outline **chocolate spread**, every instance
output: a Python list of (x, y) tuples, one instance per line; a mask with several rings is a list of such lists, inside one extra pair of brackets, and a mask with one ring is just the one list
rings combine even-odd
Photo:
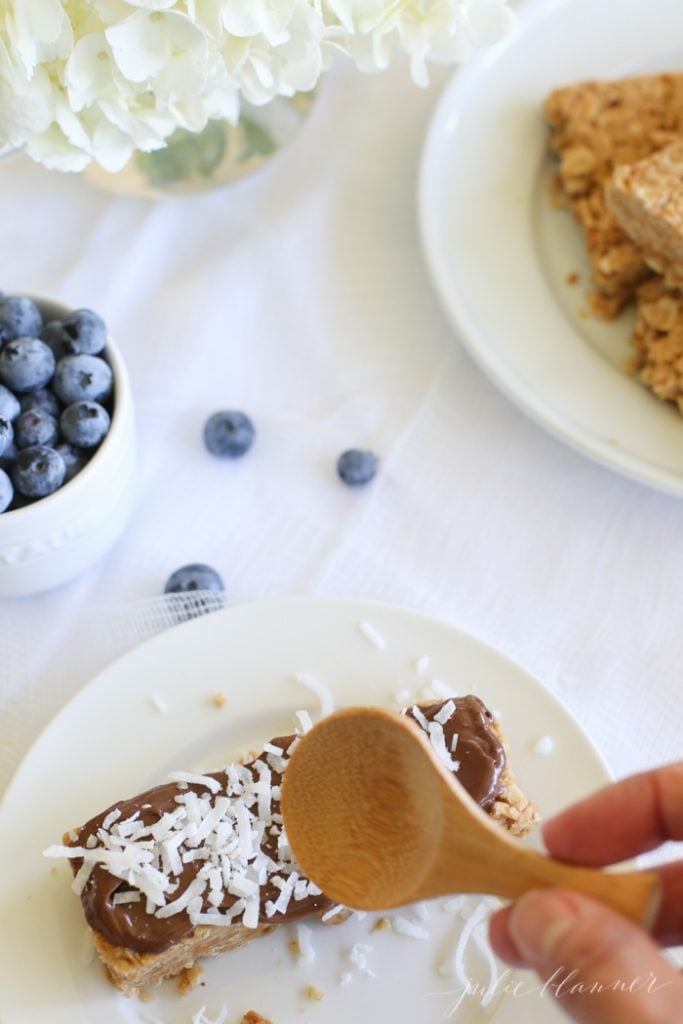
[[(89, 925), (113, 945), (144, 953), (159, 953), (191, 934), (196, 930), (185, 911), (161, 919), (147, 912), (144, 897), (137, 902), (114, 904), (115, 894), (129, 891), (130, 886), (96, 864), (80, 896)], [(461, 764), (456, 774), (470, 794), (486, 811), (490, 811), (500, 790), (500, 778), (505, 765), (504, 748), (491, 728), (493, 719), (490, 713), (476, 696), (455, 699), (456, 711), (443, 726), (446, 745), (449, 751), (455, 734), (458, 738), (453, 758)], [(119, 802), (85, 824), (71, 841), (74, 845), (87, 846), (89, 837), (98, 845), (97, 833), (113, 810), (119, 810), (121, 822), (137, 813), (145, 827), (154, 824), (166, 813), (171, 813), (179, 807), (176, 798), (192, 790), (199, 795), (207, 790), (202, 784), (172, 782), (151, 789), (129, 800)], [(277, 900), (279, 889), (267, 881), (260, 889), (259, 924), (278, 925), (329, 910), (334, 904), (323, 894), (290, 901), (285, 912), (265, 914), (266, 903)], [(177, 899), (197, 876), (202, 861), (183, 863), (182, 873), (173, 879), (179, 884), (172, 898)], [(261, 846), (263, 851), (278, 861), (277, 838), (268, 832)], [(432, 721), (447, 702), (419, 706), (427, 721)], [(225, 891), (217, 909), (224, 912), (235, 903), (237, 897)], [(271, 740), (273, 746), (288, 750), (294, 736)], [(209, 775), (224, 787), (226, 782), (225, 771)], [(273, 769), (272, 784), (279, 785), (282, 775)], [(75, 873), (83, 863), (79, 857), (71, 861)], [(273, 812), (280, 813), (279, 804), (273, 799)]]

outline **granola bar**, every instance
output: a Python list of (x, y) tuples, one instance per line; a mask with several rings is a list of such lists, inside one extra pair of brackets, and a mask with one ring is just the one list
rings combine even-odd
[(662, 400), (675, 403), (683, 414), (683, 292), (668, 287), (661, 277), (653, 277), (638, 288), (637, 297), (638, 318), (632, 341), (636, 349), (636, 362), (635, 369), (643, 383), (647, 386)]
[(648, 266), (656, 273), (662, 275), (670, 287), (683, 287), (683, 139), (634, 164), (617, 168), (606, 190), (607, 207), (630, 238), (640, 249)]
[[(283, 924), (315, 915), (334, 925), (346, 916), (297, 868), (284, 831), (280, 806), (280, 784), (297, 739), (292, 735), (271, 740), (256, 758), (208, 775), (176, 772), (166, 783), (109, 807), (65, 838), (65, 845), (45, 851), (50, 856), (67, 857), (73, 866), (75, 890), (80, 896), (95, 946), (113, 984), (129, 997), (152, 987), (165, 978), (180, 976), (184, 991), (197, 980), (197, 959), (233, 950)], [(405, 711), (429, 736), (471, 797), (505, 830), (520, 836), (533, 829), (539, 813), (519, 789), (508, 760), (507, 747), (499, 725), (479, 698), (471, 695), (431, 704), (415, 705)]]
[(590, 257), (597, 292), (593, 306), (596, 312), (606, 318), (614, 317), (634, 295), (636, 288), (648, 277), (649, 269), (639, 246), (630, 239), (607, 206), (604, 190), (615, 169), (644, 159), (683, 135), (683, 75), (663, 74), (612, 81), (588, 82), (557, 89), (546, 101), (545, 115), (551, 130), (550, 149), (560, 158), (555, 183), (560, 200), (569, 207), (583, 230)]

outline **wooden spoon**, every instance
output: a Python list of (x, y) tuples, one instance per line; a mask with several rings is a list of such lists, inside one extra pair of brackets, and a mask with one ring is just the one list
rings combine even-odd
[(487, 893), (514, 899), (529, 890), (551, 886), (573, 889), (599, 900), (639, 923), (647, 923), (654, 912), (660, 881), (655, 873), (608, 873), (563, 864), (528, 848), (496, 825), (441, 762), (418, 725), (398, 713), (376, 708), (346, 709), (326, 718), (299, 741), (284, 775), (281, 803), (285, 829), (298, 864), (329, 898), (353, 909), (380, 910), (452, 893)]

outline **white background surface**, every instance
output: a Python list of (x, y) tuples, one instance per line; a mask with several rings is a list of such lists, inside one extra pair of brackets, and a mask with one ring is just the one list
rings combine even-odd
[[(569, 704), (618, 776), (680, 756), (683, 589), (683, 504), (590, 463), (543, 432), (497, 393), (465, 354), (439, 310), (423, 265), (416, 226), (415, 197), (420, 146), (445, 73), (436, 73), (431, 91), (417, 91), (403, 69), (372, 79), (342, 67), (330, 75), (310, 121), (294, 146), (262, 173), (225, 191), (163, 205), (110, 197), (19, 159), (0, 162), (2, 233), (0, 288), (49, 295), (72, 306), (90, 305), (105, 316), (129, 364), (137, 406), (140, 449), (139, 494), (130, 527), (109, 556), (75, 583), (43, 596), (1, 603), (0, 614), (0, 790), (40, 729), (74, 692), (136, 637), (135, 627), (173, 569), (188, 561), (209, 561), (224, 575), (229, 602), (300, 594), (368, 597), (403, 604), (458, 625), (515, 657)], [(243, 461), (227, 465), (204, 453), (200, 434), (206, 416), (220, 407), (239, 407), (254, 417), (258, 443)], [(335, 458), (349, 446), (372, 447), (383, 459), (379, 476), (366, 491), (348, 491), (334, 477)]]

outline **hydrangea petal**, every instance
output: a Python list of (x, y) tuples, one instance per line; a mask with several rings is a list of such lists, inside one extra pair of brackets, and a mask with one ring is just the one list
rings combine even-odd
[(184, 15), (177, 12), (153, 12), (139, 11), (125, 21), (106, 30), (105, 35), (111, 47), (117, 65), (124, 76), (134, 82), (144, 82), (154, 77), (177, 55), (189, 50), (205, 55), (208, 49), (204, 33)]

